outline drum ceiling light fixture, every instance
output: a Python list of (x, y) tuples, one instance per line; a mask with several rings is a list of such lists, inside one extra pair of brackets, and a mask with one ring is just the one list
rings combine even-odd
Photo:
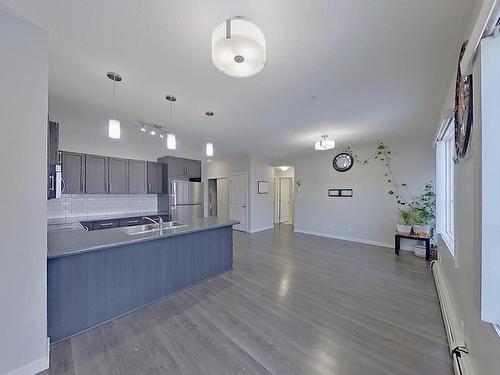
[(231, 77), (240, 78), (250, 77), (257, 74), (264, 68), (266, 61), (266, 40), (262, 31), (254, 24), (240, 17), (236, 17), (227, 20), (219, 25), (214, 31), (212, 37), (212, 59), (215, 66), (222, 72)]

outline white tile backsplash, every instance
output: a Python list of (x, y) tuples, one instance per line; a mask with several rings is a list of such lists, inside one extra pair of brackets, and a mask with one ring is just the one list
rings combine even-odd
[(153, 211), (157, 211), (157, 195), (153, 194), (146, 194), (142, 195), (134, 194), (126, 194), (122, 195), (118, 194), (94, 194), (90, 195), (80, 194), (63, 194), (61, 198), (47, 201), (47, 215), (48, 219), (64, 219), (64, 221), (83, 220), (88, 217), (98, 215), (118, 214)]

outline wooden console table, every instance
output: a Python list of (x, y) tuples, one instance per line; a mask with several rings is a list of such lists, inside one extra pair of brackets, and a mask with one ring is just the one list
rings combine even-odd
[(430, 241), (430, 236), (428, 237), (424, 237), (416, 235), (410, 234), (395, 233), (395, 254), (399, 256), (400, 248), (400, 242), (401, 238), (417, 240), (423, 241), (425, 242), (426, 250), (426, 255), (425, 257), (426, 261), (430, 261), (430, 248), (431, 250)]

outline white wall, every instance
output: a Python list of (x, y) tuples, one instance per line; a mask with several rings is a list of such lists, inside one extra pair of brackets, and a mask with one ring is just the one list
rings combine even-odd
[[(385, 176), (385, 168), (382, 162), (373, 160), (366, 165), (355, 164), (351, 170), (341, 173), (334, 170), (332, 164), (333, 157), (341, 151), (337, 149), (330, 151), (317, 152), (294, 160), (295, 172), (295, 183), (301, 182), (300, 192), (295, 188), (294, 231), (303, 232), (385, 246), (393, 248), (395, 227), (399, 220), (398, 209), (393, 197), (387, 194), (390, 187)], [(410, 197), (428, 182), (435, 179), (435, 163), (431, 137), (386, 143), (392, 150), (393, 171), (397, 179), (408, 184), (407, 192)], [(353, 198), (328, 198), (328, 188), (353, 188)], [(362, 160), (375, 152), (377, 144), (368, 144), (352, 147)]]
[[(445, 278), (451, 293), (456, 312), (462, 322), (464, 338), (471, 356), (473, 364), (478, 375), (497, 374), (500, 367), (500, 339), (491, 324), (481, 321), (481, 183), (481, 86), (480, 82), (481, 70), (481, 58), (475, 61), (473, 74), (474, 81), (474, 118), (472, 138), (467, 157), (455, 166), (455, 258), (447, 251), (444, 242), (440, 242), (440, 262), (443, 267)], [(443, 108), (451, 108), (453, 104), (452, 98), (448, 96)]]
[(0, 6), (0, 83), (0, 122), (2, 129), (0, 148), (2, 183), (0, 189), (1, 208), (0, 223), (1, 246), (0, 277), (0, 374), (29, 374), (36, 373), (48, 367), (48, 356), (46, 314), (46, 269), (47, 265), (46, 214), (46, 184), (47, 162), (46, 147), (47, 131), (48, 49), (46, 33), (9, 13)]
[[(252, 233), (261, 230), (272, 228), (273, 224), (273, 180), (274, 174), (272, 166), (267, 161), (252, 157), (246, 157), (234, 158), (209, 162), (208, 165), (208, 178), (229, 177), (231, 173), (242, 172), (247, 172), (249, 176), (248, 195), (249, 193), (248, 218), (249, 227), (248, 231)], [(270, 184), (270, 194), (257, 194), (257, 180), (267, 180)]]
[[(269, 162), (253, 157), (251, 159), (250, 188), (250, 202), (251, 208), (250, 228), (251, 233), (273, 228), (274, 224), (273, 215), (273, 203), (274, 171)], [(269, 194), (258, 194), (258, 181), (269, 181)]]
[(112, 139), (107, 136), (107, 116), (94, 112), (90, 112), (83, 108), (77, 108), (56, 100), (51, 100), (49, 112), (51, 121), (59, 122), (60, 128), (60, 135), (59, 146), (61, 150), (134, 159), (155, 161), (160, 157), (167, 155), (202, 160), (202, 181), (204, 185), (205, 217), (208, 213), (207, 166), (204, 145), (191, 145), (187, 139), (177, 138), (177, 150), (167, 150), (164, 141), (157, 136), (151, 136), (138, 130), (138, 122), (122, 120), (121, 139)]

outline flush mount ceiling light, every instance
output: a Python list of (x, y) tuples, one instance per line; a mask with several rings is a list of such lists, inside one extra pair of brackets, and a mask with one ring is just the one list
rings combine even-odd
[[(176, 149), (176, 135), (172, 132), (174, 131), (169, 131), (166, 135), (167, 140), (166, 143), (167, 149), (174, 150)], [(169, 103), (169, 125), (171, 130), (173, 128), (172, 117), (172, 103), (176, 101), (176, 97), (172, 95), (166, 95), (166, 99)]]
[(209, 125), (208, 123), (209, 131), (209, 136), (208, 141), (206, 144), (206, 154), (207, 156), (212, 157), (214, 153), (214, 149), (213, 144), (211, 141), (211, 119), (214, 115), (214, 112), (210, 111), (206, 111), (205, 113), (208, 118)]
[(119, 74), (112, 72), (107, 72), (107, 77), (113, 81), (113, 118), (108, 119), (108, 137), (115, 139), (120, 139), (121, 134), (120, 121), (116, 119), (116, 82), (121, 82), (122, 78)]
[(315, 142), (315, 150), (321, 150), (319, 151), (327, 150), (335, 148), (335, 142), (334, 140), (330, 140), (328, 139), (328, 135), (323, 135), (321, 139)]
[(229, 76), (239, 78), (244, 78), (252, 76), (258, 73), (264, 68), (266, 61), (266, 40), (262, 31), (254, 24), (244, 19), (238, 17), (236, 18), (228, 19), (217, 27), (214, 31), (212, 37), (212, 59), (215, 66), (221, 71)]
[(288, 166), (282, 166), (278, 168), (282, 171), (285, 171), (289, 170), (290, 167)]

